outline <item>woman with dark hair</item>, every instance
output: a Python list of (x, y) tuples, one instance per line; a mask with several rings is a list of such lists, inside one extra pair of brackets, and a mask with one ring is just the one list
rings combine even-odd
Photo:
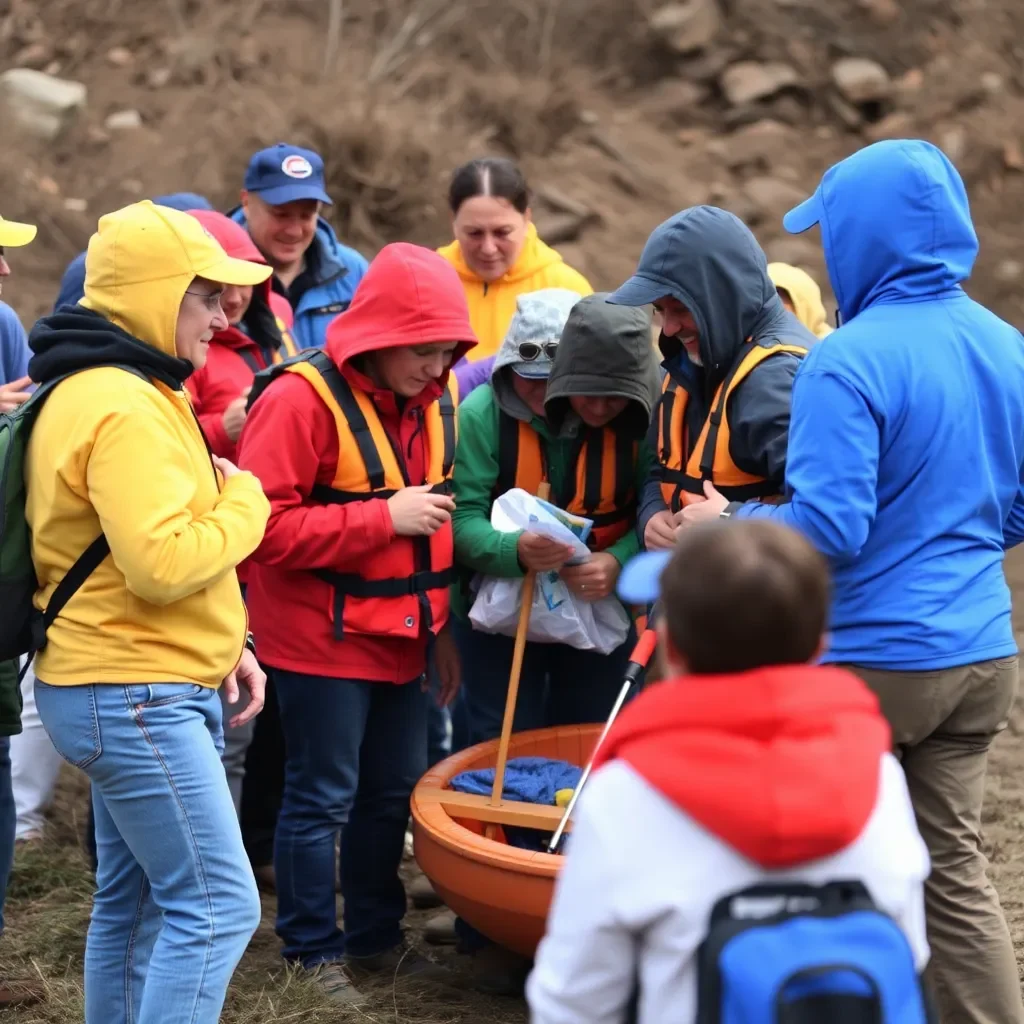
[[(468, 357), (475, 363), (487, 358), (489, 375), (490, 362), (503, 341), (516, 308), (516, 300), (520, 294), (551, 288), (563, 288), (587, 296), (594, 290), (583, 276), (563, 262), (562, 257), (539, 238), (531, 216), (529, 188), (522, 171), (512, 160), (489, 157), (471, 161), (454, 170), (448, 193), (454, 241), (438, 252), (456, 268), (466, 293), (472, 326), (480, 344)], [(464, 381), (469, 379), (458, 373), (460, 388), (465, 394)]]

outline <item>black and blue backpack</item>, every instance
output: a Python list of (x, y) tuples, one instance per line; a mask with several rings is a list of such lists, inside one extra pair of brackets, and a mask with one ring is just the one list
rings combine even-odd
[(935, 1024), (936, 1018), (923, 983), (916, 970), (912, 949), (903, 931), (893, 919), (877, 907), (864, 885), (858, 881), (837, 881), (818, 886), (803, 883), (759, 884), (724, 896), (713, 905), (708, 932), (698, 952), (698, 999), (697, 1024)]

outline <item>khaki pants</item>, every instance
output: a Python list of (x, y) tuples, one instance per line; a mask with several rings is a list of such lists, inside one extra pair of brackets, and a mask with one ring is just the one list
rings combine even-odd
[(848, 665), (879, 697), (882, 709), (892, 728), (894, 749), (903, 766), (918, 825), (931, 857), (932, 872), (926, 886), (927, 928), (933, 958), (928, 972), (935, 986), (942, 1024), (1021, 1024), (1024, 1020), (1019, 977), (1012, 942), (995, 890), (987, 876), (987, 861), (980, 848), (981, 818), (988, 752), (995, 735), (1004, 728), (1019, 685), (1016, 656), (931, 672), (881, 671)]

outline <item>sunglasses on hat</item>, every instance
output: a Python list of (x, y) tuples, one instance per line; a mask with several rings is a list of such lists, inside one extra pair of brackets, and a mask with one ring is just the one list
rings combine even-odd
[(550, 360), (553, 360), (558, 347), (558, 341), (554, 341), (541, 344), (532, 342), (524, 342), (519, 345), (518, 352), (520, 360), (524, 362), (531, 362), (537, 360), (542, 354)]

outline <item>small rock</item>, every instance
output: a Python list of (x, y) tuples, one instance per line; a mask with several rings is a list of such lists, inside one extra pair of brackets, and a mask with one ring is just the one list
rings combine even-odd
[(85, 105), (87, 92), (85, 86), (78, 82), (55, 78), (42, 72), (25, 68), (13, 68), (0, 75), (0, 92), (17, 122), (33, 134), (47, 140), (54, 140), (73, 122)]
[(11, 63), (17, 67), (40, 68), (46, 65), (52, 58), (52, 51), (49, 45), (41, 41), (37, 41), (22, 48), (12, 59)]
[(838, 90), (847, 101), (856, 104), (879, 102), (889, 97), (891, 89), (891, 80), (883, 67), (874, 61), (863, 58), (851, 57), (839, 60), (832, 68), (832, 78)]
[(1008, 141), (1003, 148), (1003, 159), (1005, 167), (1009, 170), (1014, 171), (1024, 171), (1024, 155), (1018, 142), (1014, 141)]
[(134, 62), (134, 55), (128, 48), (121, 46), (110, 49), (106, 54), (106, 59), (108, 63), (115, 67), (126, 67)]
[(92, 125), (87, 128), (87, 137), (90, 142), (96, 144), (104, 144), (110, 142), (110, 137), (109, 133), (99, 126)]
[(713, 42), (721, 26), (721, 15), (715, 0), (686, 0), (679, 3), (672, 3), (657, 10), (648, 20), (649, 28), (669, 49), (678, 54), (685, 54), (705, 49)]
[(47, 75), (53, 77), (58, 76), (62, 68), (62, 64), (60, 60), (53, 60), (43, 68), (43, 72)]
[(68, 198), (64, 200), (64, 206), (68, 211), (82, 213), (87, 212), (88, 206), (86, 199), (76, 198)]
[(910, 115), (904, 112), (893, 112), (875, 123), (865, 127), (864, 132), (868, 139), (873, 142), (889, 139), (913, 137), (913, 120)]
[(113, 132), (135, 130), (142, 127), (143, 122), (140, 112), (134, 109), (127, 109), (112, 113), (105, 120), (104, 125), (107, 130)]
[(723, 73), (720, 80), (721, 87), (728, 101), (735, 106), (764, 100), (774, 95), (783, 89), (800, 85), (800, 77), (796, 69), (787, 64), (779, 62), (760, 63), (751, 61), (743, 61), (731, 65)]
[(823, 140), (829, 140), (835, 137), (835, 131), (830, 125), (819, 125), (814, 132), (816, 138)]
[(943, 132), (939, 141), (940, 147), (952, 163), (956, 164), (960, 162), (965, 152), (967, 137), (966, 129), (958, 125), (950, 128)]
[(990, 95), (996, 95), (1003, 91), (1004, 85), (1004, 81), (1002, 76), (995, 72), (986, 72), (980, 76), (980, 82), (983, 89)]
[(725, 139), (724, 157), (728, 166), (734, 170), (753, 165), (762, 165), (767, 169), (775, 159), (785, 154), (788, 148), (799, 144), (799, 137), (790, 127), (772, 119), (762, 119), (737, 130)]
[(137, 195), (141, 194), (144, 190), (144, 186), (142, 181), (135, 179), (126, 179), (120, 183), (125, 192)]
[(901, 91), (912, 92), (919, 90), (925, 82), (925, 76), (923, 70), (919, 68), (914, 68), (909, 70), (900, 78), (898, 84)]
[(693, 113), (707, 97), (706, 89), (691, 81), (669, 78), (659, 83), (639, 102), (638, 107), (645, 116), (656, 122), (685, 122), (692, 119)]
[(898, 18), (900, 11), (899, 4), (894, 0), (859, 0), (860, 7), (877, 23), (881, 25), (889, 25)]
[(567, 213), (550, 215), (541, 219), (537, 226), (537, 233), (546, 244), (555, 245), (576, 240), (579, 236), (588, 222), (589, 218)]
[(746, 182), (743, 188), (743, 193), (753, 206), (766, 213), (784, 212), (799, 204), (807, 197), (805, 190), (787, 182), (771, 177), (755, 177)]
[(594, 110), (585, 109), (580, 111), (579, 115), (579, 119), (582, 124), (590, 126), (598, 125), (600, 119), (599, 115)]
[(146, 78), (147, 85), (151, 88), (156, 89), (160, 89), (168, 85), (172, 77), (172, 70), (167, 67), (158, 67), (150, 69), (147, 73)]
[(699, 142), (705, 138), (705, 132), (699, 129), (693, 128), (684, 128), (679, 131), (676, 137), (679, 144), (685, 147), (689, 147)]
[(52, 177), (46, 176), (42, 176), (37, 181), (37, 186), (40, 191), (50, 195), (59, 195), (60, 191), (59, 185)]
[(724, 47), (714, 47), (695, 56), (691, 56), (680, 62), (677, 70), (681, 76), (691, 81), (699, 83), (707, 83), (718, 78), (729, 63), (730, 58), (729, 51)]
[(859, 108), (853, 104), (848, 102), (840, 94), (828, 91), (825, 95), (825, 101), (847, 128), (855, 130), (860, 128), (863, 119)]
[(1000, 282), (1007, 283), (1012, 283), (1018, 280), (1024, 273), (1024, 264), (1016, 260), (1008, 259), (1000, 262), (995, 269), (995, 276)]

